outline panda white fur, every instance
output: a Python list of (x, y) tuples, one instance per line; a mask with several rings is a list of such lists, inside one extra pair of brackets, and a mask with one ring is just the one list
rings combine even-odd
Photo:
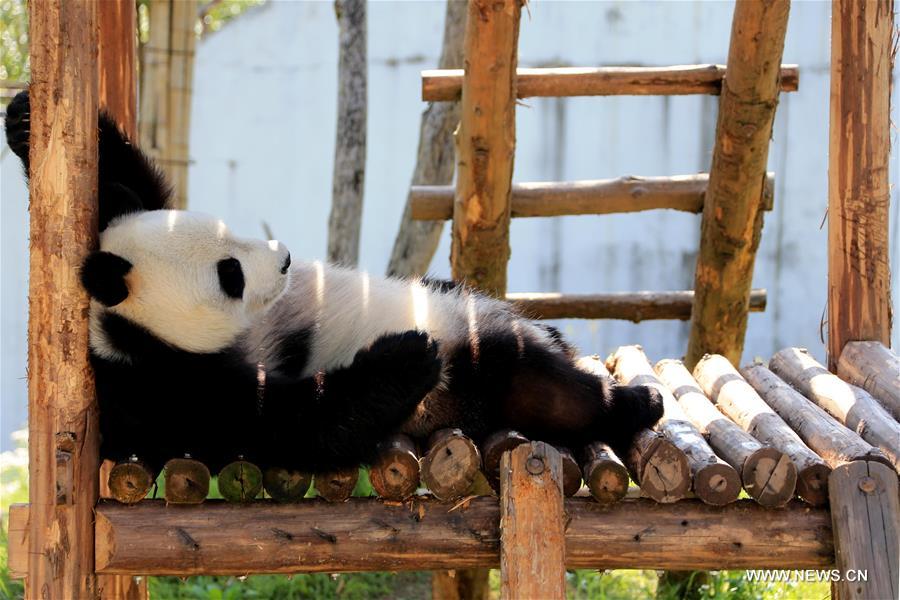
[[(170, 190), (153, 164), (130, 143), (107, 116), (100, 115), (100, 248), (85, 259), (81, 279), (92, 299), (90, 317), (92, 363), (96, 374), (103, 458), (122, 460), (135, 455), (156, 470), (168, 459), (188, 453), (216, 469), (241, 455), (260, 464), (316, 471), (368, 462), (380, 440), (400, 429), (420, 439), (443, 427), (458, 427), (477, 440), (502, 427), (515, 428), (532, 437), (575, 447), (597, 438), (623, 451), (638, 430), (653, 425), (662, 415), (659, 394), (645, 387), (623, 387), (583, 372), (574, 365), (573, 352), (554, 329), (524, 319), (508, 305), (462, 287), (423, 280), (386, 279), (317, 262), (293, 262), (282, 244), (237, 238), (218, 219), (194, 212), (166, 210)], [(28, 168), (28, 92), (23, 92), (7, 107), (6, 134), (9, 145)]]

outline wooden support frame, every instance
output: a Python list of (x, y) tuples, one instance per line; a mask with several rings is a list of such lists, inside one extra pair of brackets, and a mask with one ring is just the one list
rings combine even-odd
[(891, 326), (891, 293), (889, 259), (889, 221), (890, 97), (894, 25), (894, 0), (834, 0), (832, 6), (828, 227), (828, 367), (834, 372), (845, 342), (859, 340), (879, 341), (889, 347)]
[(97, 62), (97, 0), (74, 2), (30, 2), (30, 46), (33, 81), (30, 88), (31, 116), (30, 143), (30, 256), (28, 346), (29, 448), (29, 489), (30, 509), (26, 588), (27, 597), (92, 598), (99, 592), (94, 571), (94, 509), (99, 493), (97, 410), (88, 350), (88, 297), (78, 280), (83, 259), (96, 243), (98, 75)]
[(742, 355), (755, 256), (761, 235), (763, 213), (758, 202), (764, 182), (767, 157), (779, 90), (780, 65), (788, 20), (789, 0), (758, 2), (748, 0), (735, 4), (726, 76), (720, 101), (715, 145), (701, 228), (701, 238), (695, 274), (695, 293), (690, 334), (685, 363), (690, 370), (705, 353), (723, 354), (737, 366)]
[[(512, 218), (576, 215), (596, 215), (635, 212), (658, 209), (669, 209), (695, 213), (702, 213), (709, 175), (702, 174), (665, 177), (645, 177), (627, 176), (614, 179), (559, 182), (533, 182), (512, 184), (510, 214)], [(453, 218), (454, 186), (436, 186), (413, 186), (410, 190), (411, 213), (413, 220), (444, 220)], [(772, 209), (774, 200), (774, 173), (768, 173), (762, 195), (763, 208), (768, 211)]]
[[(725, 65), (703, 64), (660, 67), (585, 67), (522, 68), (516, 70), (517, 98), (536, 97), (604, 96), (615, 95), (657, 95), (720, 94), (726, 70)], [(441, 69), (422, 71), (422, 100), (427, 101), (451, 101), (459, 99), (464, 73), (462, 69)], [(782, 65), (780, 72), (781, 91), (792, 92), (798, 90), (799, 72), (797, 65)]]

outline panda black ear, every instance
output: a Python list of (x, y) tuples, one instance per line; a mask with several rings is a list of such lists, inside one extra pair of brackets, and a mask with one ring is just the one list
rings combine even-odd
[(125, 300), (129, 293), (125, 279), (125, 275), (131, 270), (132, 264), (120, 256), (104, 251), (95, 251), (86, 258), (81, 269), (81, 283), (92, 297), (108, 307), (114, 306)]

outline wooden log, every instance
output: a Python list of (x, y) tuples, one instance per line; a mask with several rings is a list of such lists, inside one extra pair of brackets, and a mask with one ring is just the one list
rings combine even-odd
[(854, 432), (839, 423), (825, 411), (798, 392), (763, 365), (755, 364), (740, 369), (742, 374), (761, 396), (791, 427), (809, 447), (833, 468), (850, 461), (865, 460), (879, 462), (891, 466), (889, 459), (878, 449), (871, 445)]
[(232, 502), (248, 502), (256, 498), (263, 489), (263, 474), (260, 468), (254, 464), (242, 459), (239, 459), (228, 464), (220, 470), (217, 480), (218, 489), (223, 498)]
[(562, 463), (562, 483), (563, 495), (566, 497), (572, 497), (581, 489), (582, 483), (582, 472), (579, 464), (571, 450), (565, 447), (555, 447), (560, 455)]
[(787, 348), (776, 353), (769, 362), (769, 369), (833, 416), (843, 424), (860, 435), (863, 439), (884, 452), (896, 469), (900, 470), (900, 426), (868, 392), (841, 380), (822, 366), (803, 348)]
[[(691, 318), (694, 290), (682, 291), (605, 293), (599, 294), (521, 293), (506, 293), (506, 300), (510, 302), (521, 312), (531, 318), (540, 319), (578, 318), (589, 319), (618, 319), (636, 322), (659, 319), (672, 319), (687, 320)], [(757, 289), (752, 292), (749, 308), (753, 313), (765, 310), (767, 298), (766, 289)]]
[(516, 67), (521, 0), (471, 0), (468, 4), (468, 15), (464, 45), (465, 69), (461, 97), (461, 122), (456, 136), (457, 178), (451, 250), (451, 267), (454, 281), (464, 281), (490, 295), (502, 297), (506, 290), (506, 273), (509, 254), (510, 189), (515, 151)]
[[(388, 276), (401, 277), (417, 277), (425, 275), (438, 246), (445, 225), (440, 221), (414, 221), (413, 190), (420, 185), (447, 185), (451, 199), (450, 219), (452, 218), (453, 176), (455, 169), (455, 159), (453, 145), (453, 134), (459, 122), (460, 112), (459, 102), (431, 103), (422, 114), (415, 168), (412, 177), (412, 188), (407, 198), (398, 233), (393, 246), (387, 270)], [(448, 0), (446, 4), (442, 49), (438, 64), (440, 68), (457, 68), (462, 66), (463, 54), (462, 50), (467, 10), (467, 2)]]
[(117, 463), (109, 472), (108, 485), (110, 492), (110, 497), (124, 504), (133, 504), (145, 498), (156, 480), (155, 475), (142, 463), (135, 456), (129, 460)]
[[(647, 429), (637, 433), (631, 447), (620, 456), (634, 481), (638, 483), (642, 493), (659, 502), (666, 503), (675, 502), (685, 497), (690, 487), (690, 473), (686, 457), (683, 452), (676, 447), (660, 433)], [(599, 377), (610, 377), (609, 371), (597, 355), (580, 358), (577, 363), (579, 367)]]
[(444, 429), (433, 433), (428, 443), (429, 450), (420, 460), (420, 473), (422, 482), (436, 498), (443, 500), (457, 499), (465, 495), (472, 486), (481, 465), (481, 457), (475, 444), (458, 429)]
[(390, 500), (403, 500), (413, 495), (418, 488), (420, 479), (418, 455), (414, 443), (408, 436), (401, 434), (395, 434), (379, 445), (378, 454), (369, 471), (370, 482), (373, 488), (380, 497)]
[(692, 424), (668, 387), (660, 381), (640, 346), (624, 346), (617, 349), (611, 360), (618, 380), (625, 385), (643, 385), (656, 389), (663, 399), (664, 415), (656, 429), (684, 454), (690, 471), (690, 486), (696, 496), (708, 504), (724, 505), (737, 499), (741, 489), (741, 481), (735, 469), (717, 457), (698, 429)]
[(707, 353), (721, 353), (737, 365), (742, 355), (755, 257), (761, 235), (763, 213), (759, 199), (764, 186), (767, 156), (779, 91), (780, 65), (788, 20), (789, 0), (776, 0), (771, 2), (738, 2), (734, 10), (726, 74), (719, 103), (717, 128), (708, 188), (704, 204), (700, 245), (696, 262), (692, 322), (685, 362), (690, 370)]
[(528, 438), (515, 430), (505, 429), (496, 432), (487, 437), (483, 443), (481, 449), (483, 464), (483, 472), (487, 480), (495, 492), (500, 493), (500, 464), (502, 456), (505, 452), (513, 449), (518, 446), (529, 442)]
[(894, 0), (833, 2), (831, 26), (831, 69), (828, 186), (828, 366), (834, 371), (846, 341), (871, 340), (891, 345), (891, 284), (889, 239), (890, 204), (891, 84), (895, 46)]
[(279, 502), (295, 502), (303, 499), (310, 487), (312, 480), (312, 474), (281, 467), (270, 467), (265, 470), (263, 478), (265, 491), (275, 500)]
[(98, 73), (100, 106), (109, 113), (130, 140), (137, 141), (137, 96), (136, 38), (136, 3), (126, 0), (107, 0), (98, 4), (99, 43), (98, 48)]
[(183, 458), (170, 459), (164, 466), (165, 498), (166, 502), (174, 504), (200, 504), (205, 500), (209, 492), (210, 473), (207, 467), (202, 463), (187, 456)]
[[(764, 507), (780, 506), (784, 501), (785, 494), (789, 497), (793, 492), (786, 494), (784, 484), (776, 486), (771, 483), (773, 479), (778, 483), (790, 477), (790, 470), (784, 463), (792, 464), (781, 451), (763, 445), (720, 412), (705, 395), (696, 381), (680, 360), (663, 360), (656, 364), (655, 370), (673, 393), (689, 419), (707, 439), (717, 454), (739, 472), (743, 486), (748, 494)], [(783, 471), (789, 471), (785, 477)]]
[[(795, 468), (796, 493), (806, 501), (814, 505), (821, 505), (827, 502), (827, 482), (830, 469), (823, 460), (805, 445), (800, 438), (740, 375), (727, 359), (720, 355), (707, 355), (699, 362), (694, 370), (694, 375), (701, 387), (724, 413), (746, 431), (766, 445), (782, 451), (791, 461)], [(775, 479), (782, 474), (776, 471)]]
[[(220, 574), (429, 570), (499, 566), (500, 510), (497, 498), (479, 497), (453, 509), (457, 503), (418, 498), (401, 505), (360, 498), (334, 505), (317, 502), (286, 504), (263, 502), (239, 505), (212, 500), (198, 507), (167, 507), (160, 501), (147, 501), (135, 507), (103, 502), (97, 508), (97, 569), (99, 573), (143, 573), (147, 575), (173, 575)], [(719, 508), (688, 500), (667, 506), (645, 499), (630, 499), (604, 506), (588, 498), (571, 498), (563, 501), (569, 523), (565, 531), (567, 568), (611, 568), (670, 569), (829, 568), (835, 563), (829, 511), (795, 502), (778, 511), (767, 510), (746, 499)], [(23, 548), (10, 536), (10, 565), (19, 564)], [(18, 521), (10, 521), (10, 532), (25, 529)], [(11, 513), (27, 520), (27, 509)]]
[(333, 172), (332, 201), (328, 224), (327, 247), (327, 257), (330, 263), (354, 266), (358, 265), (365, 174), (367, 118), (367, 21), (365, 0), (334, 0), (339, 30), (338, 86), (337, 103), (337, 125)]
[[(536, 97), (603, 96), (616, 95), (657, 95), (720, 94), (726, 70), (726, 65), (707, 64), (703, 65), (681, 65), (662, 67), (586, 67), (518, 68), (516, 74), (517, 98)], [(458, 99), (461, 91), (464, 73), (462, 69), (422, 70), (422, 100), (427, 101), (450, 101)], [(780, 91), (790, 92), (797, 91), (799, 80), (799, 68), (795, 65), (782, 65), (779, 74)]]
[(563, 499), (563, 468), (561, 456), (555, 448), (542, 442), (531, 442), (504, 453), (501, 460), (500, 528), (501, 534), (500, 557), (500, 595), (501, 599), (528, 598), (565, 599), (565, 517)]
[(585, 447), (583, 454), (583, 466), (584, 480), (593, 497), (601, 504), (615, 503), (624, 498), (628, 490), (629, 481), (628, 472), (621, 461), (609, 447), (600, 442), (595, 442)]
[(843, 379), (866, 390), (897, 420), (900, 421), (900, 358), (879, 342), (849, 342), (844, 347), (837, 365), (837, 374)]
[(876, 462), (856, 461), (838, 467), (832, 473), (829, 481), (832, 522), (836, 555), (836, 567), (845, 579), (835, 583), (839, 598), (862, 598), (875, 600), (900, 597), (900, 506), (897, 474), (889, 467)]
[(339, 503), (347, 501), (351, 496), (354, 489), (358, 481), (359, 471), (358, 467), (350, 467), (348, 468), (314, 474), (313, 484), (318, 495), (327, 501), (333, 503)]
[[(576, 215), (594, 215), (635, 212), (658, 209), (670, 209), (694, 213), (701, 213), (708, 182), (708, 174), (701, 174), (664, 177), (645, 177), (627, 176), (614, 179), (559, 182), (533, 182), (513, 184), (511, 190), (511, 217), (516, 218)], [(450, 220), (453, 214), (454, 187), (449, 185), (414, 185), (410, 190), (411, 218), (419, 220)], [(774, 173), (767, 173), (762, 199), (764, 210), (772, 210), (774, 198)]]
[(94, 571), (93, 508), (99, 496), (99, 438), (94, 383), (89, 361), (87, 317), (90, 301), (78, 278), (83, 261), (96, 244), (98, 70), (96, 58), (97, 36), (97, 0), (80, 2), (29, 2), (29, 32), (32, 79), (30, 90), (30, 233), (28, 346), (28, 394), (30, 534), (27, 556), (26, 597), (93, 598), (98, 590)]

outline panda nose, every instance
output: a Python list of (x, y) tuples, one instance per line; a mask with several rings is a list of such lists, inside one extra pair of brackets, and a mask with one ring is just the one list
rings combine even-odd
[(289, 268), (291, 264), (291, 258), (290, 253), (288, 253), (281, 268), (280, 272), (283, 274), (287, 274)]

